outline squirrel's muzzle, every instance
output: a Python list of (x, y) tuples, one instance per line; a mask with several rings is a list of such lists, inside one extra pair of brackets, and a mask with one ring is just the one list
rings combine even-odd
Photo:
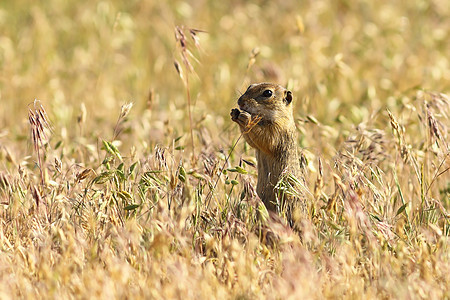
[(242, 95), (238, 100), (237, 102), (240, 107), (242, 107), (244, 105), (244, 101), (246, 101), (242, 98), (244, 97)]

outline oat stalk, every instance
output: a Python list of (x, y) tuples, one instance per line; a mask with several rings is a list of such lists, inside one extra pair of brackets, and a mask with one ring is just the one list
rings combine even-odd
[(191, 142), (193, 157), (195, 157), (195, 151), (193, 131), (192, 109), (191, 105), (192, 103), (190, 89), (190, 73), (196, 74), (194, 68), (190, 61), (192, 59), (198, 62), (198, 61), (192, 53), (189, 48), (189, 44), (185, 33), (186, 29), (196, 48), (200, 50), (199, 40), (197, 34), (204, 31), (196, 29), (186, 28), (183, 26), (175, 26), (175, 37), (176, 41), (179, 46), (179, 54), (180, 54), (182, 63), (186, 72), (183, 72), (183, 69), (180, 64), (175, 58), (174, 65), (177, 72), (180, 78), (183, 82), (186, 93), (187, 104), (188, 108), (189, 122)]
[(129, 103), (127, 103), (121, 106), (121, 111), (119, 115), (114, 128), (112, 141), (113, 141), (117, 138), (121, 131), (122, 130), (118, 127), (123, 123), (124, 120), (131, 110), (132, 106), (133, 108), (133, 103), (131, 102)]
[(234, 150), (236, 146), (244, 134), (246, 134), (250, 132), (258, 123), (262, 118), (261, 116), (257, 115), (253, 117), (249, 123), (248, 125), (247, 123), (246, 131), (241, 133), (236, 141), (233, 145), (228, 154), (221, 168), (217, 178), (213, 187), (211, 188), (210, 189), (206, 198), (206, 207), (209, 208), (210, 201), (212, 197), (213, 193), (214, 189), (215, 190), (218, 183), (225, 167), (228, 162), (230, 157)]
[(29, 104), (28, 118), (30, 126), (31, 133), (31, 137), (38, 161), (38, 167), (40, 171), (41, 186), (44, 187), (45, 181), (45, 175), (43, 169), (43, 152), (45, 151), (44, 147), (48, 142), (48, 138), (47, 132), (51, 132), (51, 127), (49, 119), (47, 114), (44, 108), (41, 104), (39, 100), (35, 99), (33, 103), (33, 107), (31, 109)]

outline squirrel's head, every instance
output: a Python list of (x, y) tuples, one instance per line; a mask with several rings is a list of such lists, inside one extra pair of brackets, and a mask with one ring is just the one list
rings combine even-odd
[(293, 98), (292, 93), (280, 85), (271, 83), (257, 83), (249, 86), (246, 91), (238, 100), (238, 104), (240, 109), (249, 113), (252, 115), (259, 115), (265, 121), (275, 122), (281, 118), (285, 118), (293, 120), (292, 103)]

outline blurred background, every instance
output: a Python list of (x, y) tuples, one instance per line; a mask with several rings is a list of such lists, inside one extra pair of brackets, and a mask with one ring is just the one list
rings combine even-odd
[[(54, 127), (54, 136), (64, 139), (80, 137), (93, 140), (97, 137), (110, 138), (122, 104), (134, 102), (127, 135), (122, 136), (123, 142), (145, 147), (161, 141), (168, 133), (171, 138), (183, 135), (188, 128), (186, 89), (173, 63), (177, 61), (184, 70), (184, 77), (189, 76), (193, 123), (196, 129), (206, 128), (213, 139), (220, 137), (222, 143), (229, 143), (229, 127), (234, 138), (238, 133), (236, 126), (232, 126), (228, 114), (240, 95), (251, 82), (272, 81), (287, 86), (293, 91), (296, 101), (296, 117), (300, 119), (310, 115), (320, 122), (340, 131), (369, 120), (387, 108), (395, 112), (397, 107), (407, 105), (418, 89), (446, 92), (450, 89), (449, 41), (450, 21), (450, 7), (447, 0), (421, 1), (236, 1), (59, 1), (1, 1), (0, 8), (0, 141), (5, 142), (28, 137), (27, 113), (29, 105), (37, 98), (45, 108)], [(181, 26), (186, 34), (187, 48), (195, 58), (189, 57), (194, 70), (190, 73), (183, 65), (180, 46), (175, 37), (175, 26)], [(188, 29), (203, 30), (195, 33), (200, 47), (196, 46)], [(307, 140), (301, 146), (308, 147)]]

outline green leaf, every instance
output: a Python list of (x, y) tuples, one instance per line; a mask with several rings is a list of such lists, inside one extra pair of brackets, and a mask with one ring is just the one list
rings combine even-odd
[(181, 166), (180, 165), (178, 179), (183, 182), (187, 181), (186, 180), (186, 174), (185, 169)]
[(102, 140), (103, 146), (106, 151), (111, 154), (114, 155), (114, 151), (113, 150), (110, 146), (111, 145), (108, 141)]
[(105, 157), (105, 158), (102, 162), (103, 165), (105, 165), (111, 162), (113, 159), (111, 156), (109, 156)]
[(117, 147), (110, 142), (103, 140), (102, 141), (103, 145), (106, 151), (110, 154), (115, 156), (120, 160), (122, 161), (122, 157)]
[(129, 211), (134, 210), (140, 206), (141, 205), (135, 204), (130, 204), (132, 205), (128, 205), (124, 207), (124, 210)]
[(382, 222), (381, 218), (373, 214), (370, 214), (373, 218), (380, 222)]
[(108, 141), (109, 145), (113, 151), (115, 153), (113, 153), (118, 159), (122, 161), (122, 158), (120, 153), (117, 147), (111, 143), (110, 144)]
[(112, 176), (112, 173), (110, 172), (103, 172), (92, 181), (96, 184), (103, 184), (109, 180)]
[(191, 174), (194, 178), (202, 180), (206, 179), (204, 177), (204, 176), (194, 171), (194, 172), (191, 173), (190, 176)]
[(116, 172), (116, 174), (120, 180), (120, 181), (124, 182), (126, 179), (124, 172), (121, 170), (117, 169)]
[(396, 214), (397, 217), (399, 215), (405, 210), (408, 203), (403, 204), (397, 211)]
[(134, 171), (136, 167), (138, 162), (136, 162), (132, 164), (129, 169), (129, 175), (131, 175)]
[(149, 183), (150, 183), (149, 179), (151, 179), (160, 185), (162, 184), (161, 180), (151, 174), (157, 173), (161, 173), (160, 172), (154, 171), (147, 171), (149, 172), (145, 172), (143, 177), (141, 178), (145, 181)]
[(342, 228), (337, 224), (336, 223), (329, 220), (328, 222), (327, 220), (327, 224), (331, 227), (336, 230), (341, 230)]
[(59, 148), (62, 144), (62, 141), (58, 141), (55, 146), (54, 148), (55, 150)]
[(311, 115), (309, 115), (305, 118), (307, 118), (307, 120), (315, 124), (319, 124), (318, 120), (313, 116)]
[(156, 174), (164, 172), (160, 170), (151, 170), (144, 173), (147, 174), (147, 173), (150, 174)]
[(239, 166), (236, 166), (235, 168), (238, 173), (243, 174), (247, 174), (248, 172), (246, 170)]
[(120, 197), (124, 200), (132, 200), (132, 195), (126, 191), (122, 191), (124, 190), (117, 192), (117, 193), (119, 196)]

